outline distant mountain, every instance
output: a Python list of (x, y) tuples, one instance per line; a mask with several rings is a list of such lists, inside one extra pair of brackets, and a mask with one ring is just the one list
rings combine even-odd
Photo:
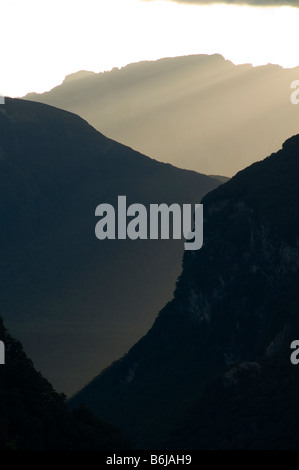
[(279, 149), (282, 142), (298, 131), (299, 106), (291, 105), (291, 83), (299, 78), (299, 68), (287, 69), (274, 65), (254, 67), (248, 64), (236, 65), (217, 55), (196, 55), (136, 63), (104, 73), (81, 72), (67, 77), (63, 83), (49, 92), (41, 94), (30, 93), (26, 98), (56, 106), (77, 113), (106, 135), (156, 159), (203, 173), (230, 176), (266, 155)]
[(219, 175), (207, 175), (218, 180), (222, 183), (224, 183), (228, 181), (229, 181), (230, 178), (228, 177), (223, 176)]
[(299, 384), (299, 367), (290, 363), (291, 341), (298, 340), (299, 248), (298, 244), (299, 224), (298, 212), (299, 200), (299, 135), (286, 141), (280, 151), (240, 172), (232, 179), (203, 198), (204, 214), (204, 245), (200, 251), (184, 253), (183, 271), (178, 280), (173, 300), (162, 309), (150, 331), (121, 359), (105, 370), (70, 401), (72, 405), (83, 401), (98, 415), (118, 425), (128, 433), (138, 447), (161, 448), (299, 448), (297, 392)]
[(116, 207), (118, 195), (126, 195), (128, 204), (138, 202), (147, 205), (153, 203), (199, 203), (203, 195), (220, 184), (218, 180), (155, 161), (105, 137), (76, 115), (43, 104), (26, 101), (6, 99), (6, 103), (0, 111), (0, 302), (4, 319), (10, 331), (20, 339), (37, 368), (41, 370), (60, 392), (73, 393), (88, 382), (95, 374), (129, 349), (151, 326), (156, 312), (172, 296), (173, 286), (181, 268), (183, 240), (110, 240), (100, 241), (95, 236), (95, 207), (104, 202), (111, 203)]
[(6, 351), (5, 358), (5, 364), (0, 366), (0, 450), (96, 450), (127, 449), (130, 445), (117, 429), (96, 419), (91, 412), (83, 407), (76, 409), (72, 413), (68, 411), (65, 401), (65, 396), (56, 393), (48, 381), (39, 373), (35, 370), (32, 363), (27, 357), (23, 350), (22, 345), (8, 334), (0, 317), (0, 340), (4, 342)]

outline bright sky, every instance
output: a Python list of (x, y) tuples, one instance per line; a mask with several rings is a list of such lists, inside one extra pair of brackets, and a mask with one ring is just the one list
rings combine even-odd
[(244, 6), (220, 5), (205, 6), (182, 4), (164, 0), (149, 1), (131, 0), (1, 0), (0, 42), (1, 46), (0, 63), (0, 93), (10, 96), (21, 96), (30, 91), (42, 92), (60, 84), (66, 75), (81, 70), (102, 71), (143, 60), (153, 60), (164, 57), (203, 53), (219, 53), (236, 64), (251, 62), (254, 66), (271, 62), (287, 67), (299, 65), (298, 49), (299, 39), (299, 9), (287, 7), (264, 8)]

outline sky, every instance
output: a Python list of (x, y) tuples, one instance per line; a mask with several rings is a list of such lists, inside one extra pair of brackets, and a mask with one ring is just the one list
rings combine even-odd
[[(236, 0), (227, 0), (222, 4), (212, 4), (212, 0), (8, 0), (1, 0), (0, 52), (0, 93), (7, 96), (22, 96), (29, 92), (44, 92), (61, 83), (65, 76), (80, 70), (103, 71), (143, 60), (155, 60), (159, 58), (193, 54), (208, 54), (219, 53), (236, 64), (247, 63), (258, 65), (273, 63), (286, 67), (299, 66), (299, 7), (299, 0), (242, 0), (244, 5), (236, 5)], [(255, 4), (272, 5), (261, 8)]]

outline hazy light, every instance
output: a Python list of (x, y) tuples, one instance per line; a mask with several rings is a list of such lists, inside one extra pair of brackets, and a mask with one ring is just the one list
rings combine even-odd
[(98, 72), (143, 60), (154, 60), (162, 57), (204, 53), (219, 53), (236, 63), (244, 63), (249, 62), (258, 65), (273, 62), (289, 68), (298, 65), (297, 53), (296, 49), (299, 42), (299, 9), (287, 7), (273, 8), (263, 8), (243, 6), (219, 5), (204, 6), (180, 4), (167, 1), (146, 2), (137, 0), (46, 0), (1, 0), (1, 22), (0, 37), (1, 45), (0, 78), (0, 93), (12, 96), (21, 96), (30, 91), (42, 92), (60, 83), (66, 75), (84, 69)]

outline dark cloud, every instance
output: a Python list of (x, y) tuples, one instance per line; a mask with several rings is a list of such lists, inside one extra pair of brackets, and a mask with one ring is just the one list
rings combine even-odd
[[(210, 4), (221, 3), (233, 5), (239, 5), (262, 6), (286, 6), (299, 7), (299, 0), (217, 0), (168, 0), (177, 3), (191, 4), (206, 5)], [(147, 1), (153, 1), (151, 0), (144, 0)]]

